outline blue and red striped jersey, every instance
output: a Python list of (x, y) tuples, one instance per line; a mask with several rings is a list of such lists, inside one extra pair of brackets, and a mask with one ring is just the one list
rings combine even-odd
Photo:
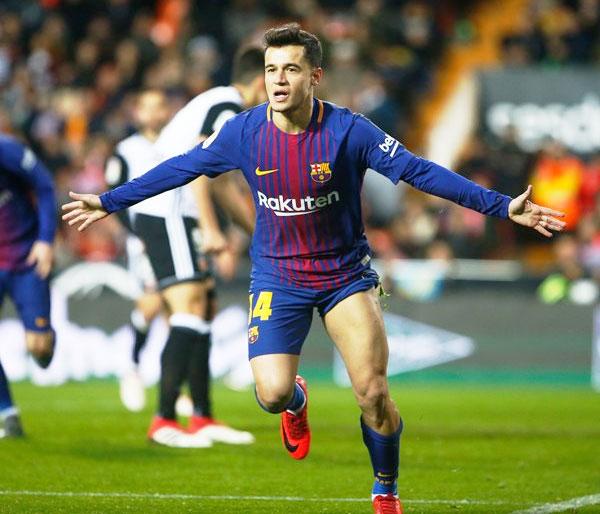
[(56, 203), (51, 175), (45, 167), (35, 156), (31, 150), (9, 137), (0, 135), (0, 270), (16, 271), (28, 267), (25, 261), (34, 241), (41, 240), (49, 243), (53, 243), (56, 227)]
[(200, 174), (213, 177), (232, 169), (241, 169), (251, 188), (257, 213), (256, 227), (251, 248), (254, 275), (269, 276), (281, 283), (316, 289), (328, 289), (342, 286), (354, 280), (367, 266), (370, 253), (362, 222), (360, 192), (366, 168), (371, 168), (397, 183), (402, 180), (421, 190), (453, 201), (486, 214), (507, 218), (509, 197), (482, 187), (430, 161), (418, 157), (363, 116), (315, 98), (311, 120), (306, 130), (298, 134), (284, 133), (273, 123), (269, 104), (264, 104), (239, 114), (225, 123), (221, 130), (187, 153), (164, 162), (146, 174), (101, 196), (102, 205), (109, 212), (125, 208), (149, 196), (191, 181)]

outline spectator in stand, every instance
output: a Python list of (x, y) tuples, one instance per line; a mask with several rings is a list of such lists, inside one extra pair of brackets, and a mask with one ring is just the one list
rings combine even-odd
[(595, 211), (597, 204), (598, 195), (600, 192), (600, 153), (595, 153), (589, 160), (583, 172), (583, 178), (581, 183), (579, 203), (580, 203), (582, 214), (588, 214)]
[(542, 149), (538, 158), (533, 167), (530, 182), (533, 186), (534, 190), (532, 201), (539, 203), (549, 202), (566, 213), (564, 220), (567, 224), (567, 230), (574, 230), (579, 220), (581, 211), (579, 199), (579, 193), (584, 174), (584, 169), (582, 161), (574, 155), (570, 154), (560, 142), (555, 140), (548, 140)]
[(538, 63), (552, 67), (578, 63), (597, 63), (600, 56), (600, 0), (532, 0), (525, 15), (514, 32), (505, 36), (502, 41), (503, 61), (507, 66), (519, 66), (531, 63)]

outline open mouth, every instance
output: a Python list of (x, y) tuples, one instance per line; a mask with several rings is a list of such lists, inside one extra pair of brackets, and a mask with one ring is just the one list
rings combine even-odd
[(275, 91), (273, 95), (276, 102), (282, 102), (286, 100), (289, 96), (289, 92), (284, 90), (278, 90), (280, 91)]

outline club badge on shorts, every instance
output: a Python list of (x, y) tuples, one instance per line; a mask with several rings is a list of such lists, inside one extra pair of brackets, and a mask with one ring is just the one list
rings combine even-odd
[(259, 327), (257, 326), (253, 326), (249, 328), (248, 333), (248, 340), (250, 344), (252, 344), (256, 342), (259, 336)]

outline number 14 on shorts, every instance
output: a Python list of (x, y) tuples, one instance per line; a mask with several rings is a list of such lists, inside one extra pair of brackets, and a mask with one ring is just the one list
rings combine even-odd
[(258, 318), (262, 321), (268, 320), (272, 313), (271, 305), (273, 294), (271, 291), (261, 291), (259, 294), (254, 305), (254, 294), (249, 294), (249, 312), (248, 323), (250, 323), (253, 318)]

